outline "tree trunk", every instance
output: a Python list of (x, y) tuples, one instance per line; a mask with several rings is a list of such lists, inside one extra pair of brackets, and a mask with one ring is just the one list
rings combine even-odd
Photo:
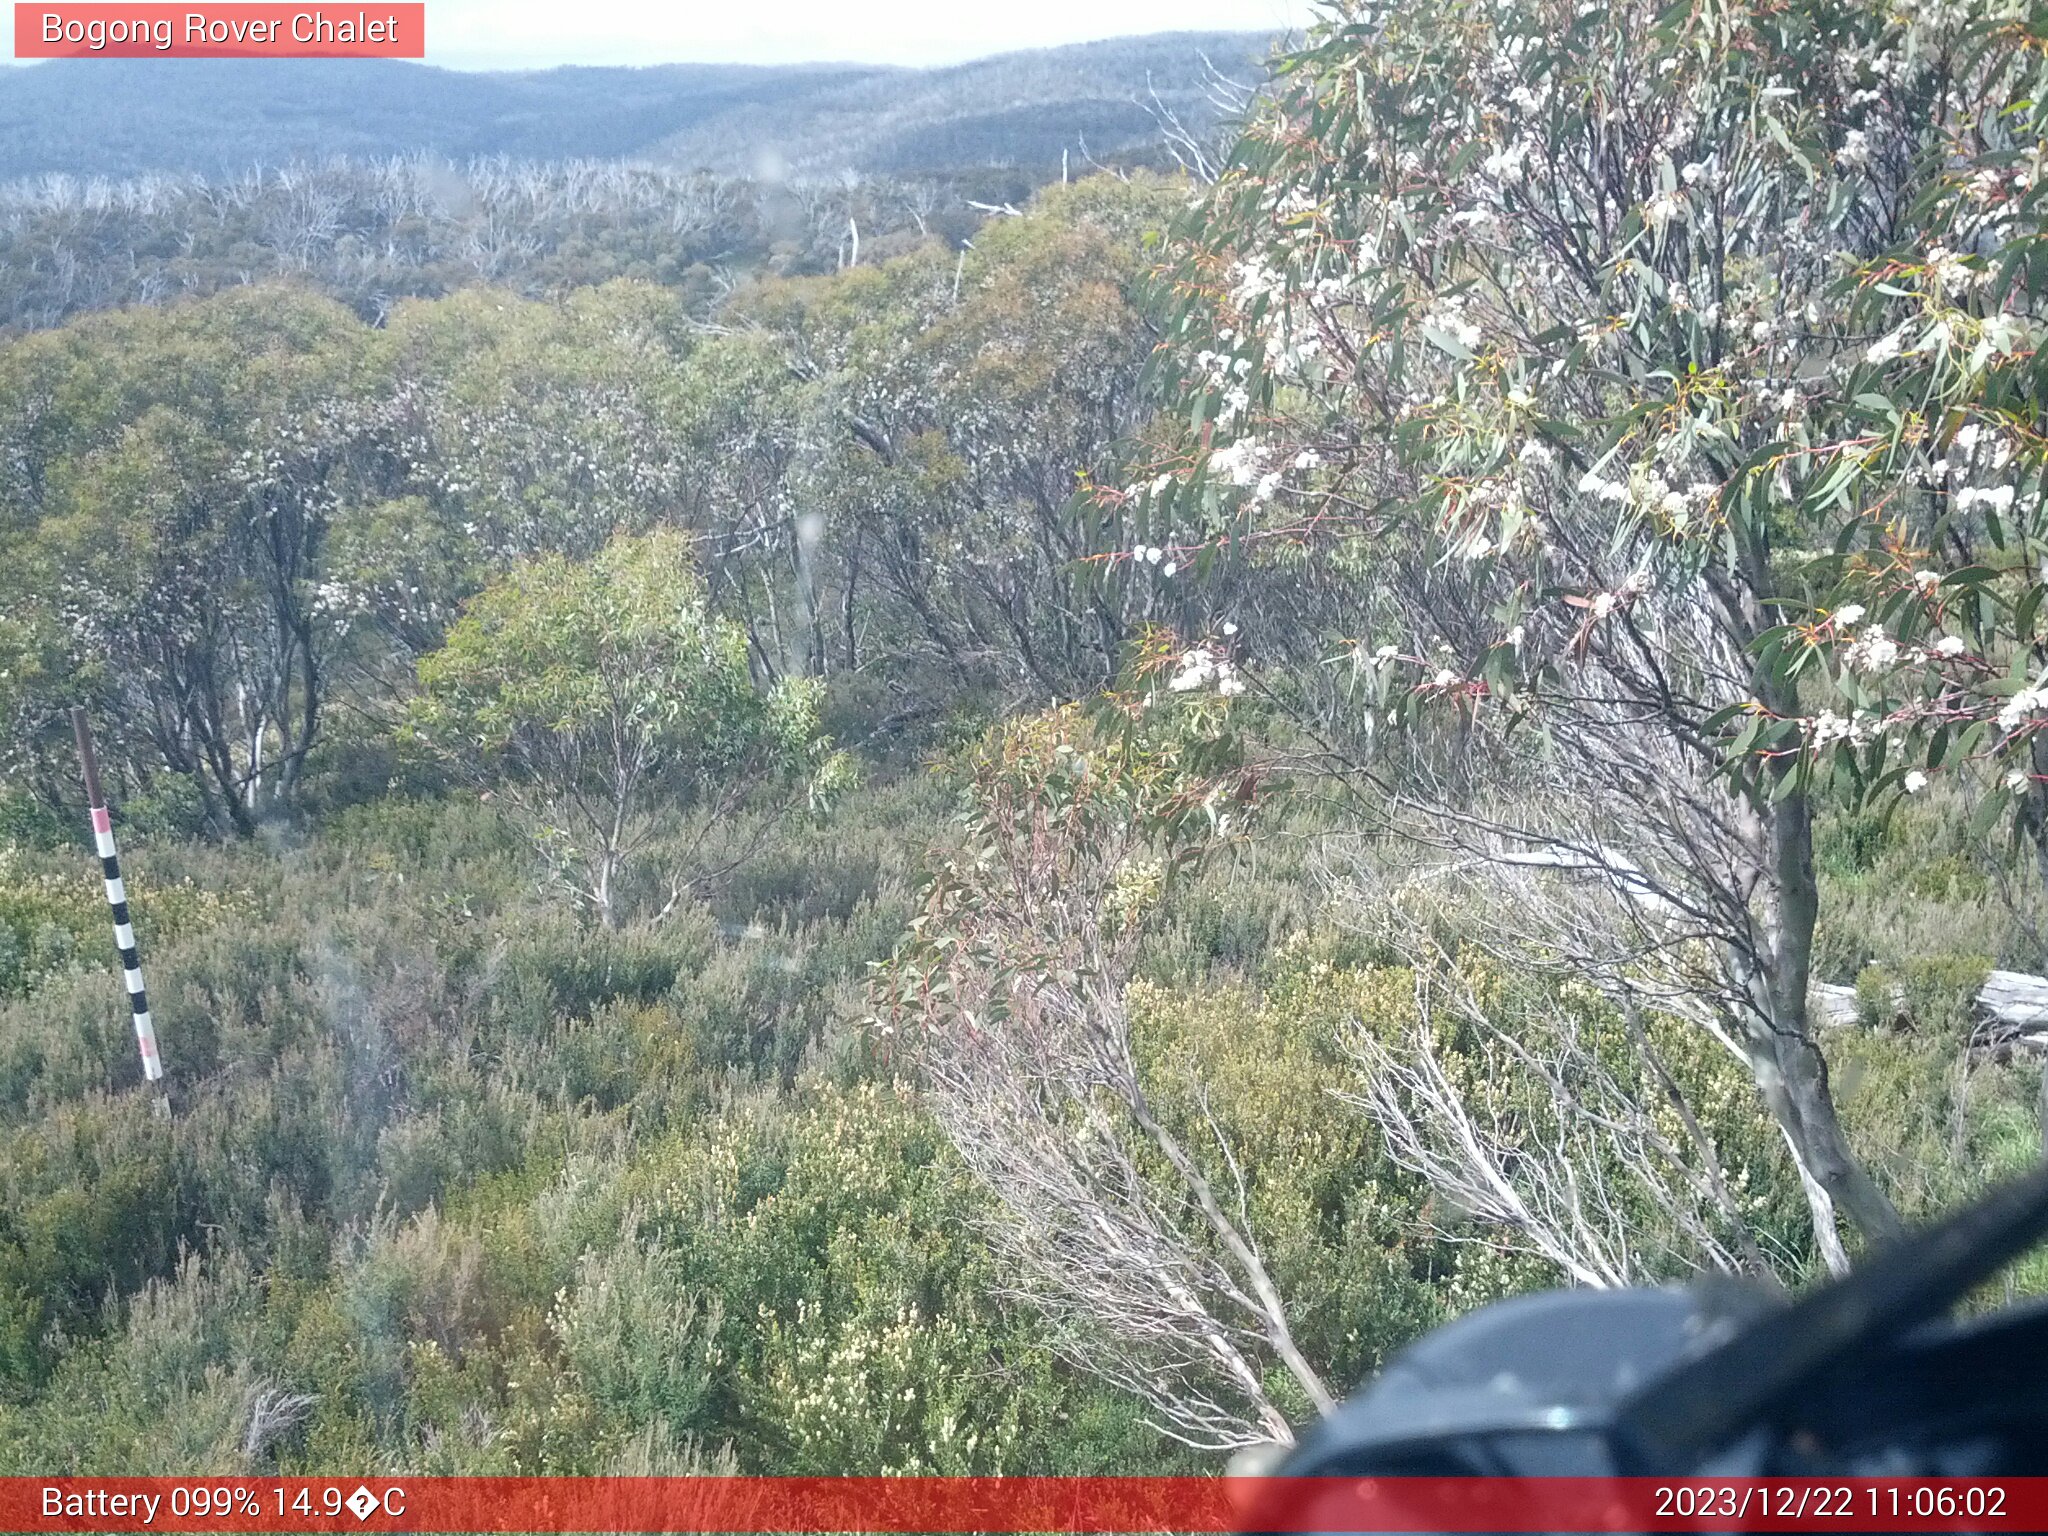
[(1761, 986), (1754, 988), (1759, 1018), (1746, 1047), (1752, 1071), (1799, 1168), (1813, 1214), (1817, 1240), (1832, 1271), (1845, 1272), (1848, 1259), (1833, 1224), (1838, 1209), (1868, 1243), (1902, 1236), (1903, 1225), (1894, 1207), (1849, 1147), (1833, 1103), (1826, 1061), (1812, 1037), (1809, 1015), (1812, 947), (1820, 900), (1813, 862), (1811, 804), (1803, 791), (1781, 795), (1764, 813), (1764, 834), (1768, 844), (1770, 894), (1765, 903)]
[(591, 892), (601, 925), (605, 930), (617, 930), (620, 925), (615, 905), (614, 885), (618, 861), (611, 849), (605, 849), (596, 861), (595, 878), (592, 882)]
[(2048, 740), (2043, 740), (2043, 733), (2035, 732), (2028, 747), (2031, 777), (2019, 795), (2016, 820), (2020, 831), (2033, 845), (2038, 875), (2044, 888), (2048, 888)]
[(1758, 1087), (1789, 1148), (1809, 1201), (1818, 1245), (1831, 1272), (1839, 1274), (1848, 1270), (1848, 1257), (1835, 1223), (1838, 1210), (1866, 1241), (1881, 1241), (1901, 1236), (1904, 1227), (1895, 1209), (1849, 1147), (1833, 1105), (1825, 1060), (1811, 1040), (1788, 1035), (1767, 1035), (1751, 1042), (1748, 1056)]
[(858, 672), (858, 661), (856, 592), (860, 573), (858, 538), (848, 556), (842, 607), (842, 618), (845, 654), (845, 672)]

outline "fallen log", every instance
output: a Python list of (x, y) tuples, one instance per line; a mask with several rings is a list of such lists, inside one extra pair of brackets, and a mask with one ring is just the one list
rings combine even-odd
[(2015, 1028), (2048, 1030), (2048, 978), (2006, 971), (1992, 970), (1976, 1001), (1978, 1010)]
[[(1972, 1003), (1976, 1021), (1969, 1044), (1974, 1048), (1990, 1050), (2027, 1050), (2048, 1053), (2048, 978), (2009, 971), (1992, 970)], [(1869, 1022), (1856, 987), (1818, 982), (1811, 988), (1811, 1001), (1819, 1027), (1840, 1028)], [(1901, 1012), (1905, 1008), (1903, 995), (1895, 999)]]
[(1820, 982), (1811, 985), (1810, 1004), (1817, 1024), (1823, 1028), (1839, 1028), (1863, 1023), (1862, 1005), (1857, 990), (1854, 986)]

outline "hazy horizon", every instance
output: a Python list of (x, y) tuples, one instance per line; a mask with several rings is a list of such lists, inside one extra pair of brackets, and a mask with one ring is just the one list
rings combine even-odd
[[(1314, 7), (1305, 0), (1050, 0), (1025, 10), (963, 8), (936, 0), (903, 0), (852, 10), (825, 0), (790, 0), (770, 13), (745, 9), (698, 15), (643, 0), (596, 0), (570, 11), (538, 0), (429, 0), (426, 64), (467, 71), (539, 70), (567, 66), (648, 66), (679, 63), (759, 65), (850, 64), (936, 67), (1010, 52), (1181, 31), (1281, 31), (1305, 25)], [(8, 43), (3, 55), (12, 63), (36, 62), (12, 59), (13, 17), (10, 7), (0, 12)]]

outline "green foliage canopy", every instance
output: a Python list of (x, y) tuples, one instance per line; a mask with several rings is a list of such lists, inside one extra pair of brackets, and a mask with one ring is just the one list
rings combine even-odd
[(551, 554), (517, 566), (474, 598), (441, 649), (423, 658), (407, 724), (413, 736), (504, 787), (565, 861), (583, 866), (578, 893), (609, 922), (617, 920), (614, 885), (623, 862), (645, 844), (653, 804), (728, 812), (758, 783), (802, 766), (826, 765), (828, 778), (844, 770), (827, 759), (817, 720), (817, 687), (802, 680), (786, 681), (764, 697), (752, 684), (743, 631), (712, 614), (682, 534), (661, 532), (617, 537), (586, 562)]

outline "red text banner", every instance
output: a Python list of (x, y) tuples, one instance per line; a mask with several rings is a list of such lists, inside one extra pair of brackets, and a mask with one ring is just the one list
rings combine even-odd
[(1893, 1479), (1409, 1478), (415, 1478), (377, 1476), (360, 1478), (0, 1478), (0, 1529), (13, 1531), (194, 1532), (860, 1532), (1289, 1532), (2048, 1531), (2048, 1478), (1952, 1480)]
[(157, 4), (14, 4), (15, 54), (21, 58), (270, 58), (353, 57), (424, 58), (425, 47), (424, 3), (314, 4), (233, 3), (189, 5)]

